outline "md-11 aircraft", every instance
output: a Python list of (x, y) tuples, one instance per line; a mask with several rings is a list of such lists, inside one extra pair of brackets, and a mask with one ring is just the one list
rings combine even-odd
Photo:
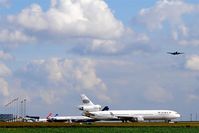
[(85, 113), (85, 115), (94, 119), (103, 120), (120, 120), (124, 122), (130, 121), (133, 122), (142, 122), (146, 120), (164, 120), (165, 122), (169, 122), (173, 119), (179, 118), (180, 116), (180, 114), (175, 111), (169, 110), (111, 110), (107, 111), (103, 111), (89, 112)]
[[(90, 99), (84, 95), (81, 95), (81, 97), (84, 104), (84, 101), (88, 101), (85, 103), (91, 103), (93, 104), (90, 104), (95, 107), (92, 108), (93, 107), (89, 106), (89, 108), (80, 108), (78, 109), (83, 110), (83, 115), (84, 115), (97, 120), (119, 120), (125, 122), (129, 121), (136, 122), (141, 122), (147, 120), (166, 120), (164, 121), (169, 122), (172, 120), (180, 117), (180, 114), (175, 111), (171, 110), (109, 110), (108, 106), (107, 106), (103, 109), (101, 111), (99, 107), (97, 110), (94, 105), (91, 101), (90, 100)], [(91, 111), (94, 110), (96, 109), (96, 111)], [(100, 105), (97, 106), (101, 107)], [(81, 105), (80, 107), (82, 107)], [(88, 110), (89, 109), (91, 110)]]

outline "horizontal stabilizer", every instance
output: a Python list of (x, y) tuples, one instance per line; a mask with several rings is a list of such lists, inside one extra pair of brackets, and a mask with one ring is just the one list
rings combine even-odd
[(110, 109), (108, 108), (110, 107), (106, 106), (101, 110), (104, 111), (108, 111)]

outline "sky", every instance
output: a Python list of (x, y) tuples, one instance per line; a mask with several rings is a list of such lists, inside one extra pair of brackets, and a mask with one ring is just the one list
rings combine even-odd
[[(9, 112), (17, 104), (6, 107), (4, 106), (18, 96), (20, 100), (27, 99), (27, 114), (45, 116), (50, 112), (62, 115), (79, 115), (82, 113), (76, 108), (81, 103), (80, 98), (80, 94), (85, 94), (94, 102), (103, 106), (108, 105), (110, 109), (169, 109), (177, 111), (182, 115), (181, 120), (190, 120), (190, 114), (193, 114), (194, 119), (197, 112), (199, 115), (197, 104), (199, 101), (199, 40), (199, 4), (198, 0), (111, 0), (22, 0), (0, 0), (0, 107), (1, 113)], [(166, 53), (175, 51), (184, 52), (184, 55), (174, 56)]]

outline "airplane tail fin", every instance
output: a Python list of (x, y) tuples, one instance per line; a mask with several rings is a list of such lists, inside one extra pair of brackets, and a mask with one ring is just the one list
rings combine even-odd
[(48, 118), (52, 116), (52, 113), (49, 113), (46, 118), (46, 119), (50, 119)]
[(89, 106), (94, 105), (90, 99), (84, 94), (82, 94), (81, 97), (81, 99), (83, 103), (83, 105), (88, 105)]
[(93, 104), (91, 100), (84, 94), (83, 95), (82, 93), (81, 98), (83, 104), (78, 106), (78, 109), (85, 112), (88, 111), (89, 112), (96, 111), (100, 111), (101, 109), (101, 105), (99, 105)]

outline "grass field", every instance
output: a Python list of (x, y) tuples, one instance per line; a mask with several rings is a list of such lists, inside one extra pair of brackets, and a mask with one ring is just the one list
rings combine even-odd
[(134, 123), (101, 123), (79, 123), (48, 123), (50, 122), (45, 123), (41, 123), (35, 122), (36, 123), (20, 122), (0, 122), (0, 133), (122, 133), (173, 133), (199, 133), (199, 122), (187, 122), (167, 123), (149, 123), (145, 122), (141, 123), (136, 122)]
[(80, 128), (84, 128), (89, 127), (87, 128), (101, 127), (99, 128), (104, 127), (108, 128), (111, 127), (134, 127), (132, 128), (139, 127), (176, 127), (189, 128), (189, 127), (193, 128), (194, 127), (198, 127), (199, 129), (199, 122), (181, 122), (171, 123), (153, 122), (138, 122), (118, 123), (105, 122), (91, 123), (72, 123), (54, 122), (55, 123), (48, 122), (44, 123), (34, 122), (0, 122), (0, 128), (24, 128), (28, 127), (35, 128), (59, 128), (63, 127), (74, 128), (78, 127)]
[(199, 127), (88, 127), (72, 127), (68, 128), (0, 128), (0, 133), (199, 133)]

